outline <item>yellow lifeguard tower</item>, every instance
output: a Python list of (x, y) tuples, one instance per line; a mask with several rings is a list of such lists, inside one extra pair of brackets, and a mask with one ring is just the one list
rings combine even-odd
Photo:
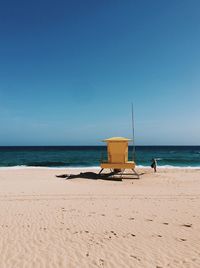
[(100, 173), (105, 169), (109, 169), (115, 173), (118, 174), (128, 175), (123, 172), (127, 169), (132, 170), (139, 179), (139, 175), (136, 173), (135, 168), (135, 162), (133, 161), (128, 161), (128, 142), (132, 140), (122, 137), (113, 137), (105, 140), (103, 141), (107, 143), (107, 161), (101, 163), (101, 169)]

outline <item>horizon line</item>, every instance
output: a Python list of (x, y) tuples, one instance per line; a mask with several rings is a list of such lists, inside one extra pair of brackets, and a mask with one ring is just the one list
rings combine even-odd
[[(103, 144), (101, 145), (0, 145), (0, 147), (106, 147), (108, 146)], [(179, 147), (187, 146), (185, 147), (190, 146), (200, 146), (200, 145), (174, 145), (176, 144), (170, 145), (165, 145), (159, 144), (161, 145), (135, 145), (136, 147), (139, 146), (146, 146), (150, 147), (161, 146), (181, 146)], [(129, 145), (130, 147), (134, 145)]]

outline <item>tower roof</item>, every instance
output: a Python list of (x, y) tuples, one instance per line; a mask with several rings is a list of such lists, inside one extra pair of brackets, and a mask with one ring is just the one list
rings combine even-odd
[(113, 137), (103, 140), (105, 142), (113, 142), (111, 141), (116, 142), (126, 141), (130, 141), (132, 140), (124, 137)]

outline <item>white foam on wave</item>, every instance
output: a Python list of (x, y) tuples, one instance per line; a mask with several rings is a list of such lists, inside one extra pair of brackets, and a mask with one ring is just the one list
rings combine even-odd
[[(167, 165), (163, 165), (161, 166), (157, 165), (157, 168), (166, 169), (200, 169), (200, 166), (177, 166)], [(150, 166), (137, 165), (138, 168), (150, 168)]]
[[(100, 166), (96, 166), (78, 167), (71, 166), (63, 167), (53, 167), (35, 166), (30, 166), (20, 165), (20, 166), (2, 167), (0, 167), (0, 170), (10, 170), (27, 169), (55, 169), (64, 170), (68, 169), (73, 170), (86, 170), (91, 169), (93, 170), (100, 169)], [(179, 166), (165, 165), (159, 166), (158, 164), (157, 168), (160, 169), (200, 169), (200, 166)], [(136, 168), (151, 168), (150, 166), (138, 165), (137, 164)]]
[(4, 167), (0, 167), (0, 170), (8, 170), (25, 169), (57, 169), (64, 170), (69, 169), (73, 170), (73, 169), (77, 170), (78, 168), (78, 170), (91, 169), (100, 169), (100, 167), (98, 166), (81, 167), (68, 166), (66, 167), (52, 167), (36, 166), (29, 166), (21, 165), (19, 166), (14, 166)]
[(4, 167), (0, 167), (0, 170), (13, 170), (28, 169), (51, 169), (51, 167), (44, 167), (40, 166), (42, 167), (38, 166), (37, 167), (35, 166), (29, 166), (22, 165), (18, 166), (14, 166)]

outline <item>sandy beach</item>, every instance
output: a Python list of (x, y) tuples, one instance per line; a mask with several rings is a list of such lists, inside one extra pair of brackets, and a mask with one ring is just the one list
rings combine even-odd
[(144, 173), (139, 180), (107, 181), (103, 180), (81, 179), (67, 180), (54, 176), (65, 173), (77, 173), (82, 170), (37, 168), (5, 169), (1, 168), (0, 173), (0, 268), (33, 267), (71, 267), (145, 267), (149, 268), (172, 267), (200, 267), (200, 169), (159, 169), (155, 175), (150, 169), (138, 169), (139, 173)]

